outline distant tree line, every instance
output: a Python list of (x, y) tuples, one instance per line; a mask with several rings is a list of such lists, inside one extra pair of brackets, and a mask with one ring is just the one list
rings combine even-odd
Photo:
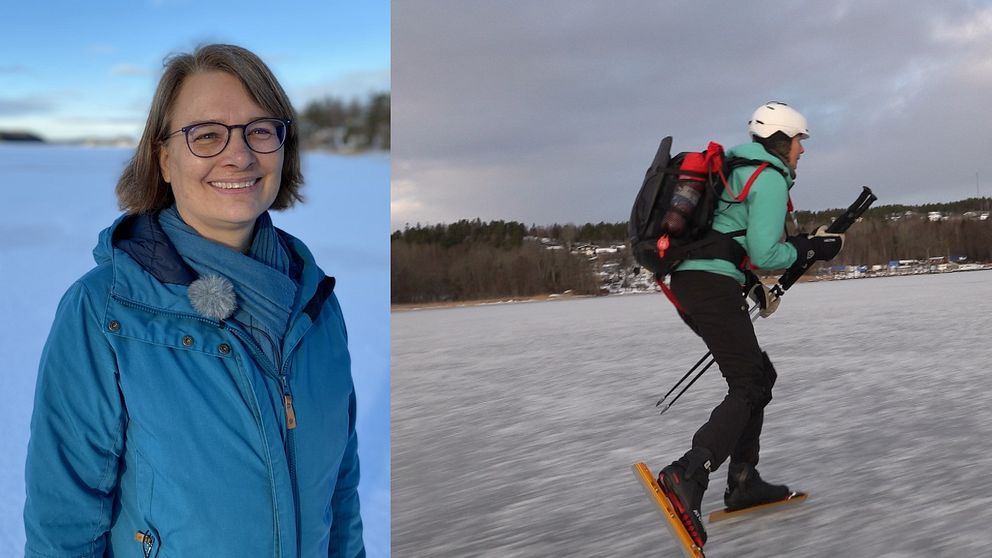
[(390, 150), (390, 93), (376, 93), (371, 95), (364, 101), (353, 99), (349, 101), (328, 97), (308, 103), (299, 114), (302, 142), (304, 149), (325, 149), (340, 151), (360, 152), (370, 150)]
[(581, 294), (595, 293), (598, 288), (590, 262), (565, 250), (549, 250), (533, 239), (525, 239), (529, 230), (523, 223), (499, 221), (485, 222), (478, 219), (472, 221), (464, 220), (449, 225), (415, 226), (393, 233), (391, 240), (391, 298), (393, 303), (416, 303), (510, 297), (522, 297), (571, 291)]
[(524, 238), (528, 233), (528, 228), (522, 223), (514, 221), (500, 221), (483, 222), (479, 219), (473, 220), (461, 220), (451, 224), (441, 224), (430, 226), (423, 226), (407, 227), (402, 231), (397, 231), (392, 234), (392, 241), (402, 240), (407, 243), (416, 244), (436, 244), (448, 249), (459, 244), (485, 245), (498, 248), (517, 248), (521, 246)]
[[(884, 205), (869, 209), (862, 221), (848, 231), (843, 251), (831, 264), (861, 265), (884, 264), (896, 260), (921, 260), (933, 257), (963, 257), (972, 262), (992, 262), (992, 219), (982, 220), (964, 217), (964, 213), (989, 211), (992, 202), (991, 198), (971, 198), (962, 201), (918, 206)], [(821, 224), (827, 224), (843, 212), (839, 209), (816, 212), (797, 212), (797, 219), (802, 230), (809, 231)], [(928, 212), (938, 212), (948, 218), (935, 221), (928, 220)]]
[(588, 243), (599, 243), (603, 241), (616, 239), (621, 242), (627, 238), (627, 222), (613, 223), (600, 222), (595, 224), (589, 223), (578, 226), (572, 224), (544, 226), (532, 226), (528, 234), (535, 236), (554, 239), (568, 246), (577, 243), (581, 244)]
[[(476, 219), (447, 224), (408, 227), (392, 234), (392, 299), (393, 303), (462, 300), (557, 293), (570, 289), (578, 293), (597, 293), (598, 289), (594, 264), (583, 257), (569, 253), (569, 249), (580, 244), (612, 245), (627, 242), (627, 223), (527, 225), (514, 221), (483, 221)], [(916, 206), (888, 205), (873, 207), (847, 234), (844, 249), (836, 259), (824, 265), (883, 265), (894, 260), (921, 260), (933, 257), (963, 257), (972, 262), (992, 262), (992, 219), (964, 218), (963, 213), (988, 211), (992, 204), (991, 198), (973, 198), (957, 202)], [(795, 216), (801, 231), (810, 232), (818, 225), (828, 224), (844, 210), (796, 211)], [(930, 222), (927, 212), (939, 211), (949, 219)], [(616, 257), (623, 266), (635, 265), (628, 253)], [(559, 250), (548, 250), (541, 242), (542, 237), (560, 246)], [(791, 235), (796, 232), (791, 219), (787, 226)]]
[(39, 143), (44, 142), (44, 139), (33, 133), (25, 131), (8, 131), (0, 130), (0, 142), (8, 141), (11, 142), (28, 142)]

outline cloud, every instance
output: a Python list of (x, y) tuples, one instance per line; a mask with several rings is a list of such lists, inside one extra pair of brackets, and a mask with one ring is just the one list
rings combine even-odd
[(971, 14), (966, 18), (959, 18), (953, 19), (941, 18), (934, 26), (932, 34), (934, 39), (956, 45), (986, 43), (992, 36), (992, 8), (987, 8)]
[(117, 76), (146, 76), (152, 74), (148, 68), (133, 64), (123, 63), (121, 64), (116, 64), (110, 68), (110, 74)]
[(144, 125), (146, 118), (144, 115), (137, 114), (132, 116), (123, 115), (93, 116), (69, 116), (60, 118), (61, 122), (65, 124), (75, 124), (87, 126), (96, 125), (119, 125), (134, 126), (140, 129)]
[[(801, 208), (845, 207), (865, 183), (875, 188), (883, 204), (922, 199), (939, 202), (974, 195), (974, 172), (992, 178), (991, 141), (975, 135), (992, 126), (985, 98), (992, 85), (992, 12), (963, 1), (917, 4), (910, 10), (898, 1), (824, 3), (763, 1), (722, 4), (717, 18), (712, 3), (627, 1), (621, 9), (590, 0), (531, 3), (465, 3), (452, 0), (411, 0), (393, 5), (393, 137), (394, 181), (409, 183), (404, 204), (416, 202), (431, 219), (500, 218), (528, 222), (624, 220), (659, 138), (673, 134), (676, 150), (701, 149), (710, 139), (730, 144), (746, 141), (746, 120), (755, 107), (771, 98), (788, 102), (806, 114), (812, 132), (793, 195)], [(947, 38), (959, 31), (970, 39), (963, 42)]]
[(55, 105), (50, 99), (34, 97), (25, 97), (21, 98), (0, 98), (0, 116), (20, 116), (25, 115), (51, 112), (55, 109)]
[[(391, 195), (391, 209), (390, 213), (393, 223), (408, 224), (413, 224), (418, 218), (422, 220), (425, 216), (425, 210), (424, 203), (420, 200), (416, 199), (414, 193), (417, 189), (416, 183), (412, 180), (393, 180), (390, 187)], [(415, 221), (410, 221), (412, 217)]]

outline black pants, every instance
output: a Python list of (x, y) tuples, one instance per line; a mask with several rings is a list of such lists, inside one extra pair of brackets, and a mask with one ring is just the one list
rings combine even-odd
[(766, 354), (759, 347), (748, 312), (748, 302), (736, 280), (722, 275), (699, 271), (674, 272), (670, 287), (685, 311), (683, 318), (704, 341), (715, 359), (729, 387), (726, 397), (712, 412), (708, 421), (694, 434), (692, 448), (707, 448), (713, 455), (713, 471), (729, 457), (732, 463), (758, 464), (759, 439), (763, 423), (765, 406), (772, 400), (771, 391), (777, 375)]

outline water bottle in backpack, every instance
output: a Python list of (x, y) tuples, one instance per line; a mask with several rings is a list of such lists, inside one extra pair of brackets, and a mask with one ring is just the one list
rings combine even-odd
[(662, 220), (663, 231), (673, 236), (678, 236), (682, 234), (688, 221), (690, 220), (704, 190), (707, 176), (707, 163), (703, 153), (690, 152), (686, 154), (679, 169), (680, 173), (673, 191), (669, 207)]

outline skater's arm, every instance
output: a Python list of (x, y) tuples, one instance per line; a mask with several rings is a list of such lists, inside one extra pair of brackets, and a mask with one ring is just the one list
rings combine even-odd
[(748, 211), (748, 218), (745, 245), (751, 263), (761, 269), (774, 269), (787, 268), (796, 261), (796, 249), (782, 238), (788, 200), (788, 188), (784, 178), (776, 172), (765, 170), (756, 180), (745, 201)]

